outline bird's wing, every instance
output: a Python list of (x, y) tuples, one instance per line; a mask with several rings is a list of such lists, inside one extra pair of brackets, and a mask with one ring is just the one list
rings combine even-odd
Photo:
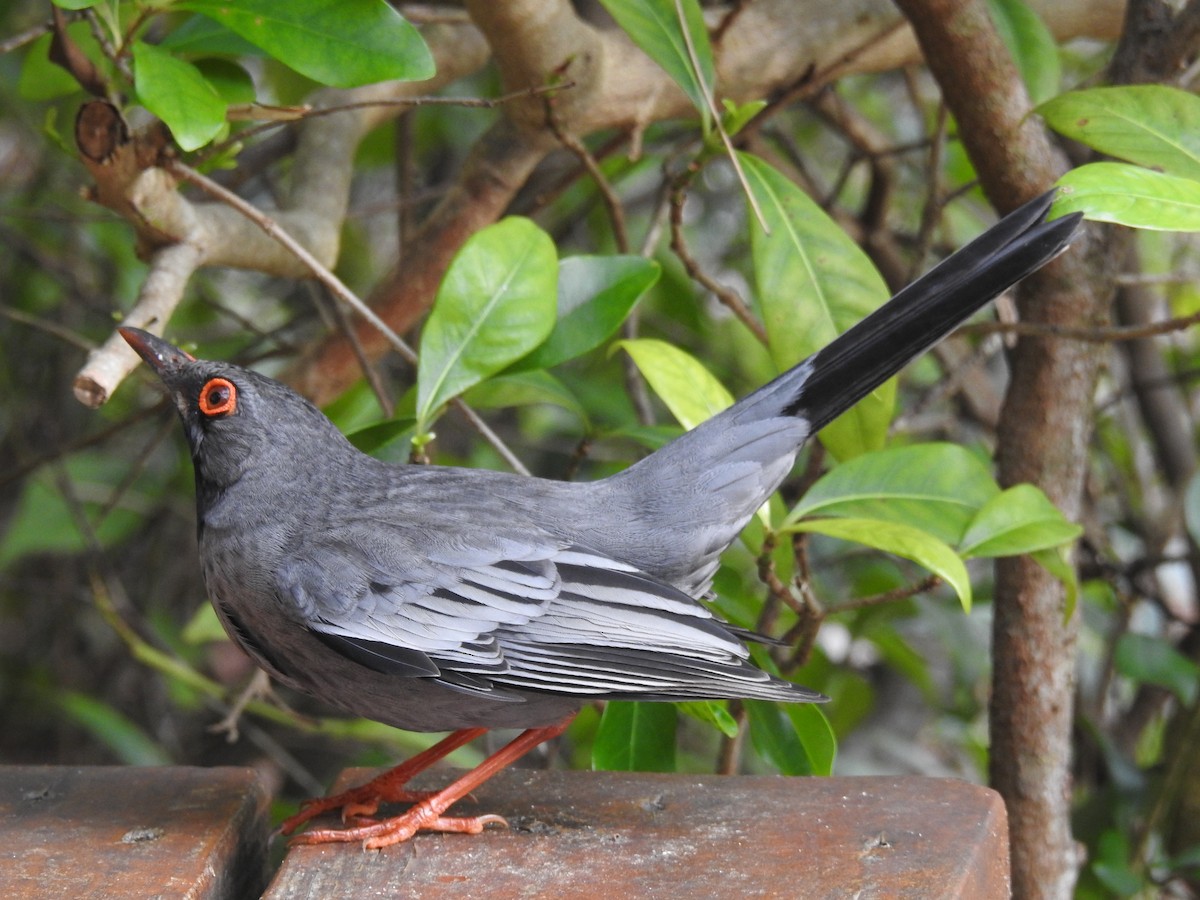
[(758, 697), (793, 700), (822, 699), (750, 666), (746, 646), (708, 611), (686, 594), (625, 564), (584, 548), (553, 541), (501, 537), (489, 530), (486, 540), (465, 541), (462, 532), (432, 548), (426, 539), (420, 549), (376, 521), (370, 530), (359, 529), (293, 552), (280, 566), (275, 578), (280, 595), (293, 603), (308, 627), (332, 649), (376, 671), (403, 676), (433, 677), (456, 689), (519, 701), (521, 690), (595, 697), (643, 699), (680, 699), (706, 697)]

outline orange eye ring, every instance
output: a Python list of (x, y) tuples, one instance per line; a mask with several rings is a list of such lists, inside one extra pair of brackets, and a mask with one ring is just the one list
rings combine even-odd
[(210, 417), (229, 416), (237, 411), (237, 388), (232, 382), (224, 378), (216, 377), (207, 381), (202, 388), (199, 395), (198, 406), (201, 413)]

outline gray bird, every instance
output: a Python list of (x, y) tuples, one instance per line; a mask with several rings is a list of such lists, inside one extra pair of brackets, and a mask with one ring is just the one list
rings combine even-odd
[[(455, 732), (428, 751), (361, 788), (311, 803), (284, 825), (287, 834), (325, 810), (342, 809), (343, 819), (369, 815), (383, 801), (414, 801), (404, 816), (302, 834), (300, 841), (361, 840), (370, 848), (405, 840), (418, 830), (477, 831), (498, 817), (447, 818), (445, 809), (502, 767), (563, 729), (581, 705), (599, 699), (670, 701), (720, 697), (820, 703), (826, 697), (754, 668), (743, 640), (755, 638), (720, 621), (696, 600), (708, 591), (721, 554), (789, 472), (803, 442), (998, 294), (1061, 252), (1078, 227), (1078, 215), (1047, 222), (1050, 193), (1015, 211), (823, 349), (727, 409), (616, 475), (591, 483), (568, 483), (490, 471), (383, 463), (358, 451), (314, 405), (279, 382), (231, 364), (198, 360), (147, 332), (122, 327), (121, 334), (161, 378), (181, 416), (194, 461), (200, 554), (209, 597), (229, 636), (275, 679), (349, 712), (408, 730)], [(528, 730), (455, 784), (432, 795), (408, 793), (403, 785), (413, 774), (492, 727)]]

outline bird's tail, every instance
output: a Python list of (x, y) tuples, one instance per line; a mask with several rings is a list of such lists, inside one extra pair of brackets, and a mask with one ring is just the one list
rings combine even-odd
[(1081, 213), (1049, 221), (1044, 220), (1055, 194), (1050, 192), (1022, 206), (894, 296), (891, 300), (808, 359), (812, 373), (806, 378), (794, 368), (764, 388), (779, 384), (786, 399), (789, 380), (794, 384), (794, 398), (780, 411), (807, 419), (813, 431), (819, 430), (901, 369), (908, 362), (934, 345), (981, 307), (1062, 252), (1078, 228)]
[[(709, 558), (712, 563), (791, 469), (799, 445), (893, 375), (996, 296), (1061, 253), (1079, 227), (1079, 214), (1046, 222), (1053, 191), (1023, 205), (893, 297), (888, 302), (812, 356), (626, 471), (621, 479), (641, 503), (688, 503), (683, 520), (693, 523), (701, 549), (692, 540), (687, 551)], [(683, 581), (699, 586), (706, 580), (707, 562)]]

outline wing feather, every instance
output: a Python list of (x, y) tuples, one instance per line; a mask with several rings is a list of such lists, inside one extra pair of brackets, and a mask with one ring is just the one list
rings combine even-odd
[(473, 547), (460, 532), (453, 543), (419, 556), (401, 542), (392, 548), (377, 530), (369, 536), (345, 540), (292, 557), (277, 573), (279, 595), (293, 603), (308, 625), (327, 645), (364, 666), (402, 677), (433, 677), (456, 689), (512, 701), (531, 691), (591, 697), (666, 699), (737, 696), (795, 700), (820, 698), (751, 666), (747, 649), (738, 636), (689, 595), (630, 566), (585, 547), (509, 537)]

